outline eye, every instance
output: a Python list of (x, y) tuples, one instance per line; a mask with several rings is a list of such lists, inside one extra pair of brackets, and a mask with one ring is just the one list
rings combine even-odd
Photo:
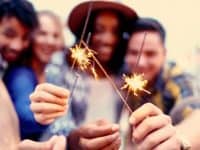
[(147, 57), (154, 57), (156, 54), (156, 52), (154, 51), (147, 51), (146, 54)]
[(8, 28), (4, 30), (3, 33), (7, 38), (13, 38), (17, 36), (17, 34), (12, 28)]
[(138, 51), (134, 50), (130, 50), (129, 48), (128, 53), (129, 55), (136, 56), (138, 55)]
[(38, 32), (36, 32), (36, 34), (44, 36), (46, 35), (46, 32), (41, 30), (38, 30)]
[(94, 33), (99, 34), (99, 33), (103, 33), (105, 30), (103, 26), (99, 25), (97, 25), (96, 27), (95, 25), (94, 32)]
[(56, 40), (57, 39), (60, 37), (58, 33), (54, 33), (53, 36)]

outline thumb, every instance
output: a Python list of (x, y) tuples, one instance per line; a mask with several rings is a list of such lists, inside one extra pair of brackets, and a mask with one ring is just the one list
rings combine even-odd
[(58, 136), (53, 143), (53, 149), (51, 150), (65, 150), (66, 148), (66, 138), (63, 136)]
[(18, 148), (18, 150), (50, 150), (51, 146), (51, 145), (48, 141), (46, 142), (35, 142), (31, 140), (23, 140), (23, 141), (19, 143)]

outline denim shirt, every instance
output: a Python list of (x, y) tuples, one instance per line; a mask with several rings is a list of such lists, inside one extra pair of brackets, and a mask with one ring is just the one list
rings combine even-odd
[(86, 107), (87, 107), (86, 100), (86, 96), (88, 88), (85, 80), (86, 76), (82, 73), (73, 71), (70, 66), (66, 63), (65, 57), (66, 53), (62, 52), (58, 52), (53, 55), (53, 56), (51, 61), (46, 68), (46, 76), (47, 82), (69, 89), (71, 91), (76, 79), (76, 74), (79, 74), (78, 80), (74, 91), (69, 100), (69, 109), (66, 115), (57, 119), (53, 124), (51, 124), (41, 137), (41, 140), (45, 140), (49, 138), (51, 135), (60, 134), (65, 135), (67, 136), (70, 132), (72, 130), (81, 124), (84, 119), (85, 119)]

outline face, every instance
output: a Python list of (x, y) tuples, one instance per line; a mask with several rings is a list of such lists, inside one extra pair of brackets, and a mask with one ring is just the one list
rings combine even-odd
[(14, 17), (4, 17), (0, 23), (0, 52), (4, 60), (8, 62), (8, 63), (16, 61), (24, 49), (28, 46), (29, 42), (29, 38), (28, 29), (22, 24)]
[(137, 56), (138, 58), (139, 53), (144, 37), (144, 32), (137, 32), (132, 35), (128, 43), (128, 47), (126, 57), (126, 62), (133, 74), (136, 70), (137, 73), (144, 73), (144, 77), (149, 81), (152, 81), (157, 75), (164, 64), (166, 51), (159, 35), (157, 32), (150, 31), (148, 32), (147, 32), (142, 52), (138, 65), (135, 71), (135, 65), (137, 61)]
[(119, 21), (117, 16), (114, 12), (106, 11), (102, 11), (104, 12), (100, 12), (97, 16), (94, 23), (94, 31), (91, 38), (91, 48), (97, 51), (97, 56), (101, 63), (105, 64), (106, 63), (111, 59), (113, 53), (119, 39)]
[(38, 60), (43, 63), (46, 64), (50, 61), (52, 55), (55, 51), (60, 50), (63, 44), (62, 27), (59, 21), (51, 16), (45, 14), (41, 14), (40, 16), (39, 14), (39, 27), (34, 35), (33, 42), (33, 52), (36, 59), (38, 62)]

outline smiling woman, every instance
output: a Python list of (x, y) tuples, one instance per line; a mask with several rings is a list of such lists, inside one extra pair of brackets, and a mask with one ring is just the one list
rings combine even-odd
[(39, 20), (39, 26), (38, 30), (36, 30), (33, 40), (33, 45), (32, 43), (33, 49), (33, 53), (34, 57), (40, 61), (42, 63), (47, 64), (49, 61), (53, 53), (57, 50), (58, 50), (62, 49), (64, 44), (63, 39), (62, 30), (62, 26), (58, 17), (52, 13), (48, 11), (43, 11), (38, 14)]

